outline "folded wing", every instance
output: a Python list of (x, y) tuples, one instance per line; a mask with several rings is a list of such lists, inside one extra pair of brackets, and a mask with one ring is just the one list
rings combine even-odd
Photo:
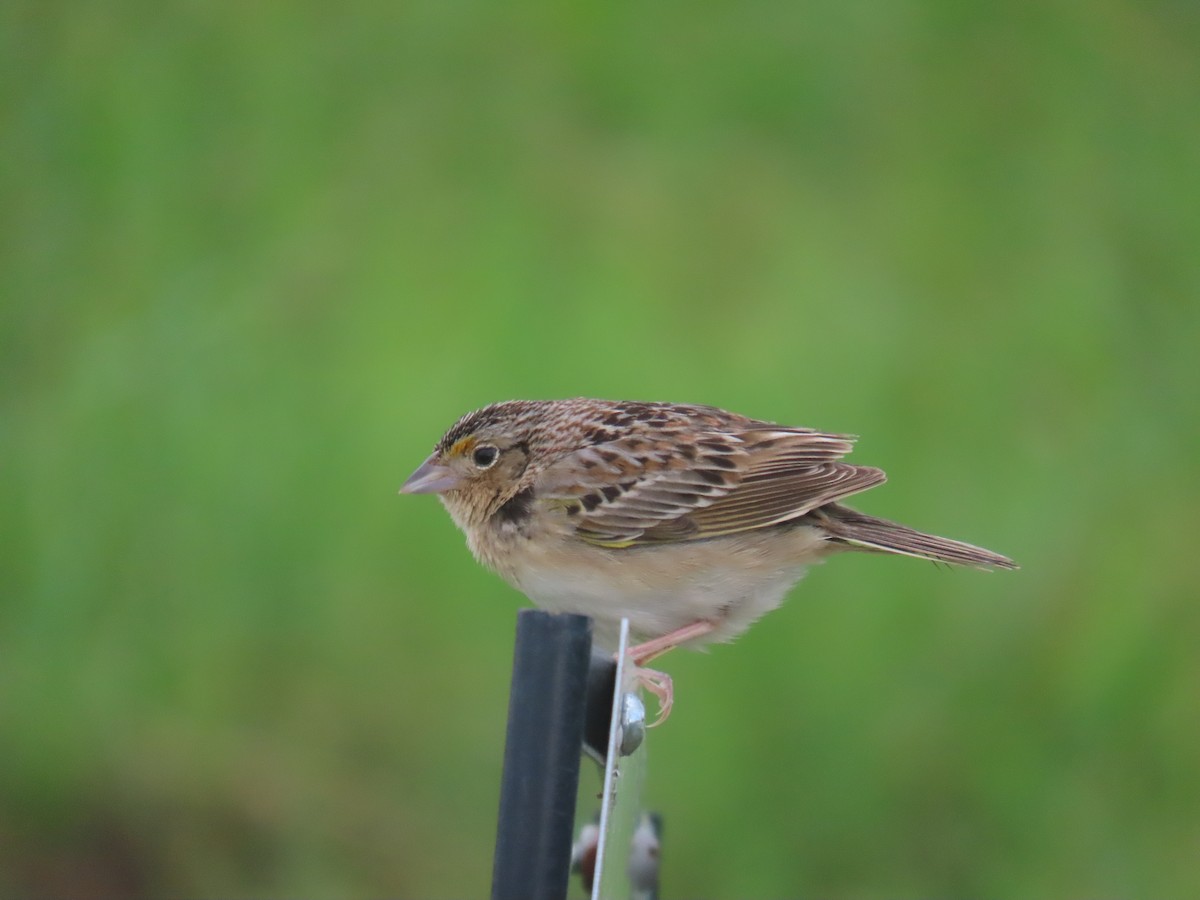
[(548, 468), (539, 478), (538, 495), (564, 507), (580, 538), (603, 546), (622, 547), (648, 543), (696, 540), (772, 526), (804, 515), (819, 507), (881, 483), (886, 478), (879, 469), (849, 465), (838, 461), (853, 448), (851, 437), (767, 425), (700, 433), (637, 433), (575, 451)]

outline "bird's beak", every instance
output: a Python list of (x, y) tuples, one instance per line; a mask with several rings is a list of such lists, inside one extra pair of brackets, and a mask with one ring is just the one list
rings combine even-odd
[(458, 488), (460, 484), (460, 477), (449, 468), (434, 462), (435, 453), (422, 463), (405, 482), (399, 492), (403, 494), (414, 494), (441, 493)]

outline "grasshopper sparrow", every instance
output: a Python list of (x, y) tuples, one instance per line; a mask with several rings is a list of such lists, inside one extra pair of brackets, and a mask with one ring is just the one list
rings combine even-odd
[[(980, 568), (1017, 568), (1009, 558), (978, 547), (924, 533), (844, 507), (839, 501), (885, 481), (883, 471), (840, 461), (852, 449), (852, 438), (805, 428), (780, 426), (711, 407), (663, 403), (615, 402), (580, 398), (554, 401), (508, 401), (472, 412), (458, 419), (401, 489), (402, 494), (437, 493), (476, 557), (541, 608), (592, 616), (600, 643), (611, 643), (620, 619), (626, 616), (640, 644), (630, 651), (637, 667), (679, 644), (696, 645), (735, 638), (759, 617), (778, 606), (809, 565), (844, 549), (881, 552)], [(671, 706), (671, 684), (667, 676), (644, 669), (648, 686), (660, 697), (662, 721)]]

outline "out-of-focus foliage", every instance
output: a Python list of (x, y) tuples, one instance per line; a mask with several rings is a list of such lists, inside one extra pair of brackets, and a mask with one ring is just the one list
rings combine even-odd
[(859, 499), (862, 509), (1012, 554), (1024, 569), (992, 576), (870, 556), (832, 560), (736, 645), (666, 659), (678, 692), (671, 723), (651, 735), (649, 802), (666, 817), (665, 896), (1195, 896), (1200, 894), (1200, 635), (1196, 551), (1200, 306), (1200, 18), (1193, 3), (754, 2), (721, 4), (255, 3), (16, 2), (0, 13), (0, 894), (18, 896), (484, 896), (488, 886), (516, 593), (476, 566), (438, 504), (394, 491), (458, 414), (495, 399), (584, 395), (708, 402), (760, 417), (862, 434), (855, 458), (888, 469), (893, 482)]

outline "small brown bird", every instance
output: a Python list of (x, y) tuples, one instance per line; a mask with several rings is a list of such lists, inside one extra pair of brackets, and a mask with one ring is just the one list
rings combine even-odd
[[(638, 667), (675, 646), (732, 640), (758, 618), (778, 606), (809, 565), (843, 549), (888, 553), (977, 568), (1017, 568), (1010, 559), (982, 548), (928, 534), (847, 508), (838, 501), (884, 482), (883, 471), (840, 461), (852, 448), (852, 437), (756, 420), (713, 407), (664, 403), (618, 402), (579, 398), (553, 401), (507, 401), (472, 412), (458, 419), (401, 489), (402, 493), (437, 493), (477, 558), (543, 609), (584, 614), (594, 618), (598, 642), (611, 644), (623, 616), (640, 643), (630, 651)], [(671, 680), (664, 674), (644, 669), (647, 686), (660, 698), (661, 721), (671, 709)]]

